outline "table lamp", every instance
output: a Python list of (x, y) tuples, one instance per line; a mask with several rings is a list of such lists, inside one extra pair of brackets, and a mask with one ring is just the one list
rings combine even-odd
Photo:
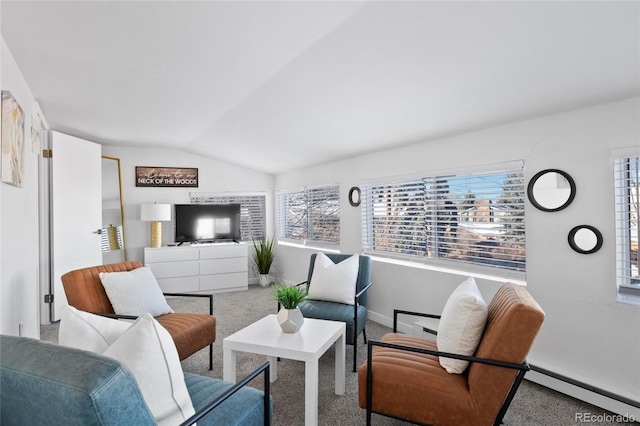
[(151, 221), (150, 236), (150, 246), (156, 248), (162, 246), (162, 228), (161, 221), (171, 221), (171, 204), (156, 204), (141, 204), (141, 221)]

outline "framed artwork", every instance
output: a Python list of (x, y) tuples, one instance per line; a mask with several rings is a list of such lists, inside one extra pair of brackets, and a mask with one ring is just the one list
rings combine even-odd
[(136, 166), (136, 187), (198, 187), (198, 168), (184, 168)]
[(24, 167), (24, 112), (10, 91), (2, 90), (1, 95), (1, 141), (2, 181), (11, 185), (19, 187), (23, 187)]

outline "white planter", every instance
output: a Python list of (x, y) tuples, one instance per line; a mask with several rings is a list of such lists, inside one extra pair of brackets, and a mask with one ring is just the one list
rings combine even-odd
[(260, 274), (259, 277), (259, 283), (261, 287), (267, 287), (270, 283), (270, 276), (267, 274)]
[(282, 308), (277, 314), (277, 318), (281, 328), (284, 333), (294, 333), (299, 331), (304, 322), (304, 318), (300, 310), (297, 308), (289, 310), (289, 309)]

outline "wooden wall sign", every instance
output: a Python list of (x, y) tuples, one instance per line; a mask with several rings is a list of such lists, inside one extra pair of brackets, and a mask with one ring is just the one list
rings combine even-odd
[(184, 168), (162, 167), (156, 167), (136, 166), (136, 187), (198, 187), (198, 168)]

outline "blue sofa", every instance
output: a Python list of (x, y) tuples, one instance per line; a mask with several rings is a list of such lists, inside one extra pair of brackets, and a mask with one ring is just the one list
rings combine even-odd
[[(9, 426), (14, 425), (135, 425), (140, 426), (157, 424), (144, 400), (135, 378), (116, 360), (102, 355), (24, 337), (0, 336), (0, 424)], [(196, 414), (182, 425), (192, 424), (196, 421), (199, 426), (210, 425), (266, 425), (271, 423), (272, 402), (269, 393), (269, 367), (266, 363), (236, 385), (220, 380), (184, 372), (186, 383)], [(260, 374), (264, 374), (265, 392), (244, 385)]]

